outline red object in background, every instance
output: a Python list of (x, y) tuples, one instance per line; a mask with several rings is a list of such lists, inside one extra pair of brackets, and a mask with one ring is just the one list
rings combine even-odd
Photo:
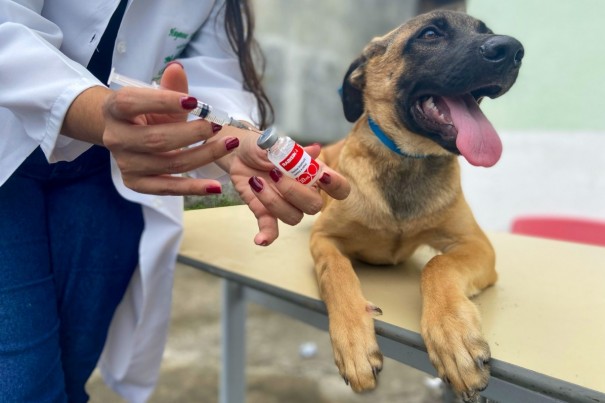
[(605, 246), (605, 221), (601, 221), (592, 219), (571, 217), (543, 216), (522, 216), (514, 219), (512, 224), (511, 233), (547, 238), (575, 242), (594, 245)]

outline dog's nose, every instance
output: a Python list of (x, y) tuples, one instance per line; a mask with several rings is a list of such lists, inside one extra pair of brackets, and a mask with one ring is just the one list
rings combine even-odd
[(502, 35), (496, 35), (489, 38), (480, 46), (479, 51), (482, 57), (488, 62), (501, 64), (510, 63), (515, 67), (520, 66), (524, 55), (524, 49), (521, 43), (514, 38)]

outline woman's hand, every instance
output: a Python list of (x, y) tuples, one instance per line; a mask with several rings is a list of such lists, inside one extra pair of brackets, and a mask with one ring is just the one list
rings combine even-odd
[[(350, 191), (350, 186), (344, 177), (322, 164), (323, 170), (322, 175), (313, 187), (306, 186), (284, 175), (267, 159), (266, 152), (256, 146), (257, 134), (250, 132), (240, 138), (240, 146), (237, 151), (226, 158), (228, 162), (224, 168), (229, 172), (235, 188), (257, 218), (259, 231), (254, 240), (257, 245), (268, 246), (278, 237), (278, 219), (290, 225), (297, 225), (306, 213), (313, 215), (319, 212), (323, 205), (322, 197), (318, 191), (317, 187), (321, 188), (330, 196), (336, 199), (343, 199), (347, 197)], [(304, 148), (314, 159), (319, 153), (319, 146), (310, 146)]]
[[(322, 175), (314, 187), (307, 187), (288, 177), (282, 176), (268, 159), (266, 153), (255, 144), (259, 134), (230, 127), (222, 128), (200, 119), (187, 121), (187, 112), (195, 107), (197, 101), (187, 95), (187, 78), (181, 66), (174, 64), (167, 67), (162, 77), (161, 87), (171, 91), (136, 88), (125, 88), (107, 95), (103, 108), (105, 124), (103, 142), (116, 159), (126, 186), (141, 193), (176, 195), (207, 195), (221, 192), (220, 181), (184, 177), (173, 175), (187, 172), (215, 161), (229, 173), (235, 188), (258, 219), (259, 231), (254, 240), (256, 244), (265, 246), (270, 244), (278, 237), (278, 219), (290, 225), (299, 223), (304, 214), (315, 214), (320, 211), (323, 203), (318, 187), (335, 199), (344, 199), (350, 191), (350, 186), (344, 177), (324, 165)], [(311, 146), (305, 148), (313, 158), (319, 154), (319, 146)], [(203, 140), (207, 141), (202, 145), (194, 145)]]
[[(190, 178), (174, 175), (187, 172), (223, 157), (239, 145), (239, 140), (235, 137), (223, 136), (219, 139), (212, 138), (222, 127), (200, 119), (187, 122), (188, 111), (196, 108), (197, 100), (187, 95), (188, 86), (186, 76), (181, 66), (177, 64), (171, 64), (165, 69), (160, 86), (165, 90), (158, 90), (138, 88), (123, 88), (110, 94), (106, 99), (103, 107), (105, 124), (103, 143), (112, 153), (121, 171), (125, 185), (138, 192), (165, 195), (204, 195), (222, 192), (220, 182), (215, 180)], [(208, 140), (204, 145), (191, 146), (203, 140)]]

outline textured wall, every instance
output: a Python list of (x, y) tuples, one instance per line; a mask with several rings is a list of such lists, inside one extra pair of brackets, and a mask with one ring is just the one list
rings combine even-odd
[(352, 125), (345, 120), (337, 91), (350, 64), (373, 37), (380, 36), (401, 24), (415, 14), (417, 7), (417, 0), (254, 0), (257, 20), (257, 36), (267, 59), (265, 84), (276, 111), (276, 127), (301, 142), (328, 142), (344, 137)]

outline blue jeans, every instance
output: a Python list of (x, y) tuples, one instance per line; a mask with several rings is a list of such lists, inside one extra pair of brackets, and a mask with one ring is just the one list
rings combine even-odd
[(141, 206), (123, 199), (114, 188), (111, 178), (108, 150), (95, 146), (74, 161), (48, 164), (41, 150), (37, 149), (0, 189), (0, 402), (84, 402), (89, 399), (84, 386), (95, 367), (103, 347), (112, 316), (124, 293), (138, 261), (138, 246), (144, 223)]

